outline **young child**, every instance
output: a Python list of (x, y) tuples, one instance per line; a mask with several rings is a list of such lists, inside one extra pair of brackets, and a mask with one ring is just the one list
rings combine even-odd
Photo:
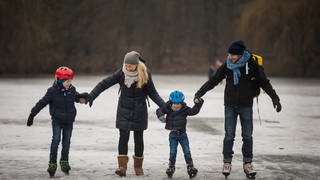
[(171, 178), (175, 171), (175, 166), (177, 150), (178, 143), (180, 143), (183, 150), (184, 155), (187, 166), (187, 171), (190, 178), (195, 177), (198, 171), (194, 166), (189, 146), (189, 142), (188, 137), (186, 132), (187, 116), (190, 116), (198, 114), (201, 108), (203, 103), (203, 99), (199, 98), (195, 103), (195, 104), (192, 108), (188, 107), (184, 101), (185, 98), (182, 92), (177, 90), (170, 93), (169, 100), (166, 104), (166, 106), (161, 108), (157, 109), (156, 113), (159, 120), (166, 123), (165, 129), (171, 130), (170, 131), (169, 137), (170, 149), (169, 168), (165, 171), (169, 178)]
[(71, 170), (68, 160), (69, 151), (70, 145), (70, 141), (72, 133), (74, 120), (76, 115), (76, 110), (74, 102), (86, 103), (84, 97), (86, 97), (87, 93), (78, 94), (75, 87), (73, 87), (71, 83), (74, 76), (73, 72), (70, 68), (66, 67), (59, 67), (56, 71), (55, 75), (56, 79), (51, 87), (47, 90), (46, 94), (42, 97), (32, 109), (27, 122), (27, 126), (32, 126), (34, 117), (49, 103), (49, 109), (52, 121), (52, 130), (53, 132), (51, 145), (49, 166), (47, 171), (52, 178), (56, 172), (57, 166), (57, 155), (58, 147), (61, 137), (62, 132), (62, 147), (60, 163), (61, 169), (64, 173), (69, 174), (69, 170)]

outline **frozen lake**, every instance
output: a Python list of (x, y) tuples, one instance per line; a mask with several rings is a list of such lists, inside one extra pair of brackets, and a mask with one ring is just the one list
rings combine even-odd
[[(320, 179), (320, 79), (299, 79), (271, 78), (271, 82), (280, 97), (283, 108), (282, 113), (276, 113), (272, 105), (271, 99), (265, 94), (259, 95), (259, 107), (262, 121), (258, 121), (257, 105), (255, 101), (254, 106), (254, 167), (257, 171), (257, 179)], [(54, 80), (50, 78), (1, 78), (0, 86), (0, 179), (47, 179), (48, 175), (46, 171), (48, 160), (51, 137), (51, 129), (50, 118), (47, 107), (40, 112), (36, 118), (32, 127), (26, 127), (26, 120), (32, 107), (44, 94)], [(56, 174), (56, 179), (115, 179), (120, 178), (113, 173), (117, 166), (116, 158), (117, 154), (118, 131), (115, 127), (115, 121), (118, 93), (118, 84), (103, 93), (97, 98), (92, 107), (77, 104), (78, 112), (74, 128), (70, 153), (70, 162), (72, 169), (69, 176), (64, 175), (59, 168)], [(224, 179), (221, 173), (222, 165), (222, 143), (224, 135), (224, 113), (223, 99), (224, 83), (204, 95), (205, 103), (199, 114), (188, 120), (188, 132), (191, 151), (195, 165), (199, 171), (198, 175), (195, 179)], [(140, 177), (134, 175), (132, 158), (133, 152), (133, 140), (131, 136), (129, 144), (129, 161), (127, 179), (167, 179), (165, 172), (169, 158), (168, 133), (164, 128), (164, 124), (157, 120), (155, 114), (156, 106), (152, 101), (149, 110), (149, 129), (144, 133), (145, 142), (144, 165), (145, 175)], [(191, 107), (194, 94), (206, 80), (206, 76), (180, 75), (154, 75), (153, 79), (160, 95), (167, 101), (170, 91), (177, 89), (182, 90), (186, 96), (186, 101)], [(235, 155), (231, 174), (228, 179), (246, 179), (242, 169), (241, 140), (240, 124), (238, 123), (236, 142), (234, 147)], [(77, 76), (73, 83), (79, 92), (90, 91), (105, 76)], [(180, 146), (178, 150), (176, 169), (173, 179), (188, 179), (182, 151)]]

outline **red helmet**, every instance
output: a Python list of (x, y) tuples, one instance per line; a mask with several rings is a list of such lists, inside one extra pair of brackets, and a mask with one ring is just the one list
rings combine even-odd
[(60, 67), (56, 70), (55, 77), (59, 79), (72, 79), (74, 78), (74, 74), (72, 70), (69, 68), (65, 66), (61, 66), (63, 67)]

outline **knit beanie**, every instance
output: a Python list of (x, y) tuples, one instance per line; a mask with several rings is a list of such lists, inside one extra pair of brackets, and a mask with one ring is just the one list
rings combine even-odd
[(246, 51), (246, 47), (243, 41), (241, 40), (240, 40), (233, 42), (229, 47), (228, 51), (230, 54), (237, 55), (242, 55), (244, 51), (245, 49)]
[(132, 52), (128, 52), (125, 56), (124, 59), (124, 63), (127, 64), (133, 64), (137, 65), (139, 63), (139, 59), (141, 55), (137, 52), (135, 51), (130, 51)]

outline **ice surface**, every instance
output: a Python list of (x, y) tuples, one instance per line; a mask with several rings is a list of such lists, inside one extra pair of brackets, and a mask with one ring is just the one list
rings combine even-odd
[[(269, 98), (265, 93), (259, 96), (259, 105), (262, 121), (258, 121), (257, 106), (255, 101), (254, 106), (254, 167), (257, 171), (257, 179), (320, 179), (320, 130), (320, 79), (299, 79), (271, 78), (271, 82), (281, 98), (283, 109), (282, 113), (276, 113)], [(53, 80), (49, 78), (15, 78), (1, 78), (0, 84), (0, 179), (48, 179), (46, 171), (48, 160), (51, 137), (51, 122), (47, 106), (36, 116), (33, 127), (26, 127), (26, 120), (33, 105), (42, 97)], [(74, 128), (70, 153), (70, 162), (72, 169), (69, 176), (64, 175), (59, 169), (56, 175), (56, 179), (115, 179), (119, 178), (113, 173), (117, 166), (116, 156), (117, 156), (118, 131), (115, 127), (115, 121), (118, 93), (118, 86), (116, 85), (103, 93), (97, 98), (92, 107), (77, 104), (78, 112)], [(221, 173), (222, 167), (222, 143), (224, 135), (224, 112), (223, 99), (224, 83), (204, 95), (205, 103), (199, 114), (189, 118), (187, 131), (189, 136), (191, 151), (195, 166), (200, 171), (196, 179), (224, 179)], [(144, 164), (145, 175), (140, 177), (135, 176), (133, 169), (133, 140), (131, 136), (129, 144), (129, 161), (127, 179), (167, 179), (165, 171), (167, 167), (169, 152), (168, 141), (168, 131), (164, 130), (164, 125), (157, 120), (155, 114), (156, 106), (152, 101), (149, 110), (149, 128), (144, 134), (145, 143)], [(188, 75), (154, 75), (153, 79), (160, 95), (166, 100), (171, 90), (180, 89), (186, 94), (186, 101), (191, 107), (194, 94), (206, 80), (206, 76)], [(237, 134), (234, 147), (235, 155), (231, 174), (228, 179), (246, 179), (242, 169), (241, 144), (242, 146), (240, 123), (238, 123)], [(90, 91), (104, 76), (81, 76), (74, 79), (74, 84), (79, 92)], [(188, 179), (182, 151), (180, 146), (178, 150), (176, 169), (173, 179)]]

